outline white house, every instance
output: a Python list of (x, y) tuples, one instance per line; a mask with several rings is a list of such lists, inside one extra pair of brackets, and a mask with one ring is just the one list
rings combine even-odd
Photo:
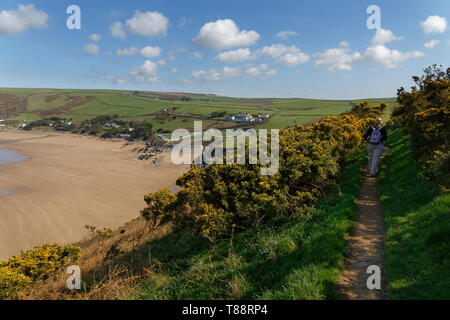
[(254, 120), (253, 116), (250, 114), (243, 114), (241, 113), (236, 115), (234, 121), (241, 122), (253, 122)]

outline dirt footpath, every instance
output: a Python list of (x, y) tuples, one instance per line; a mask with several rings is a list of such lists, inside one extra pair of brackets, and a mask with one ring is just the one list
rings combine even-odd
[[(345, 267), (340, 281), (336, 288), (337, 298), (347, 300), (361, 300), (386, 299), (386, 286), (385, 268), (383, 260), (383, 256), (385, 236), (384, 219), (383, 212), (380, 203), (377, 189), (378, 179), (365, 173), (362, 180), (359, 198), (357, 202), (357, 218), (353, 227), (351, 234), (347, 239), (348, 243), (348, 254), (345, 260)], [(380, 266), (381, 272), (381, 289), (370, 290), (367, 286), (367, 279), (372, 275), (367, 273), (367, 268), (372, 265)]]

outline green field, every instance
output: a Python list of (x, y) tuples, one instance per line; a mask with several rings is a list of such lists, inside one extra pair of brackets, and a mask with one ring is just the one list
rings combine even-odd
[[(270, 114), (271, 118), (255, 127), (271, 129), (276, 128), (280, 129), (295, 125), (307, 123), (328, 115), (336, 115), (349, 110), (355, 103), (365, 100), (319, 100), (295, 98), (285, 99), (264, 99), (236, 98), (202, 94), (142, 92), (109, 90), (38, 89), (0, 88), (0, 116), (5, 109), (5, 100), (15, 97), (27, 107), (6, 116), (7, 120), (14, 120), (18, 122), (28, 122), (54, 115), (78, 121), (94, 118), (99, 115), (109, 115), (118, 114), (123, 120), (143, 120), (151, 122), (155, 128), (169, 131), (178, 128), (192, 129), (194, 121), (203, 120), (209, 128), (216, 125), (220, 128), (237, 126), (237, 123), (226, 121), (225, 117), (209, 119), (209, 115), (214, 112), (224, 112), (228, 115), (240, 113), (261, 114)], [(381, 99), (366, 99), (372, 103), (386, 103), (391, 107), (396, 103), (394, 98), (383, 98)], [(163, 118), (157, 116), (165, 109), (170, 109)], [(181, 96), (188, 97), (191, 101), (179, 101)], [(81, 103), (78, 99), (86, 99)]]

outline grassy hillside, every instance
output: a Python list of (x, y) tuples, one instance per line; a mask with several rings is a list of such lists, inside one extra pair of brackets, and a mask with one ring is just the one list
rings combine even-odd
[[(109, 115), (118, 114), (123, 120), (145, 120), (151, 122), (155, 128), (170, 131), (176, 128), (183, 128), (192, 129), (194, 120), (203, 120), (207, 126), (220, 128), (237, 125), (226, 121), (225, 117), (208, 119), (212, 112), (225, 112), (229, 115), (238, 113), (271, 114), (271, 119), (257, 126), (263, 128), (284, 128), (313, 121), (327, 115), (336, 115), (348, 110), (358, 101), (342, 100), (285, 99), (245, 99), (202, 94), (122, 91), (108, 90), (77, 90), (55, 89), (30, 89), (0, 88), (0, 112), (7, 110), (12, 111), (2, 116), (10, 120), (23, 121), (32, 121), (54, 115), (80, 121), (100, 115)], [(375, 104), (383, 102), (391, 105), (395, 104), (395, 99), (372, 99)], [(12, 105), (9, 101), (11, 97), (16, 98), (22, 107), (18, 108), (18, 104)], [(168, 115), (163, 117), (157, 115), (163, 109), (169, 109)], [(188, 98), (191, 101), (181, 101), (181, 97)]]
[(282, 221), (272, 223), (257, 230), (252, 230), (239, 235), (231, 241), (207, 248), (189, 244), (190, 239), (161, 239), (150, 244), (153, 257), (157, 257), (163, 267), (142, 281), (137, 289), (128, 297), (142, 299), (312, 299), (328, 299), (333, 297), (333, 285), (338, 279), (342, 265), (345, 246), (344, 238), (352, 224), (356, 199), (360, 176), (361, 157), (358, 157), (343, 173), (340, 179), (340, 194), (337, 190), (324, 199), (303, 218), (287, 223)]
[(93, 239), (77, 244), (82, 247), (80, 264), (85, 289), (76, 294), (65, 289), (66, 273), (52, 280), (37, 284), (27, 294), (27, 298), (48, 299), (234, 299), (334, 299), (334, 284), (339, 278), (343, 263), (346, 244), (345, 237), (352, 225), (361, 175), (361, 168), (366, 158), (362, 154), (351, 161), (338, 180), (338, 186), (301, 218), (292, 221), (278, 220), (241, 233), (229, 240), (211, 245), (209, 241), (189, 233), (175, 232), (168, 223), (151, 230), (140, 217), (121, 228), (111, 236), (103, 237), (101, 232), (93, 235)]
[(391, 135), (389, 145), (390, 151), (385, 160), (385, 168), (381, 171), (380, 184), (381, 198), (384, 210), (387, 235), (385, 254), (389, 285), (388, 289), (389, 299), (450, 299), (450, 194), (441, 192), (436, 186), (422, 178), (420, 171), (412, 158), (408, 137), (403, 137), (397, 129)]

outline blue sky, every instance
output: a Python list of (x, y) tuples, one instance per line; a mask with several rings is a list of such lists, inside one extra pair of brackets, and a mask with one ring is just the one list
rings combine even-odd
[[(393, 97), (400, 86), (410, 87), (410, 76), (420, 74), (425, 66), (435, 63), (450, 67), (450, 29), (447, 25), (450, 15), (450, 0), (423, 1), (415, 0), (379, 1), (348, 0), (334, 1), (267, 0), (225, 1), (140, 0), (118, 1), (68, 1), (62, 0), (22, 1), (2, 0), (0, 7), (0, 87), (95, 88), (200, 92), (243, 97), (297, 97), (339, 99), (370, 97)], [(78, 5), (81, 10), (81, 30), (68, 30), (66, 8), (70, 5)], [(377, 5), (381, 10), (381, 30), (368, 30), (366, 23), (368, 16), (366, 10), (369, 5)]]

